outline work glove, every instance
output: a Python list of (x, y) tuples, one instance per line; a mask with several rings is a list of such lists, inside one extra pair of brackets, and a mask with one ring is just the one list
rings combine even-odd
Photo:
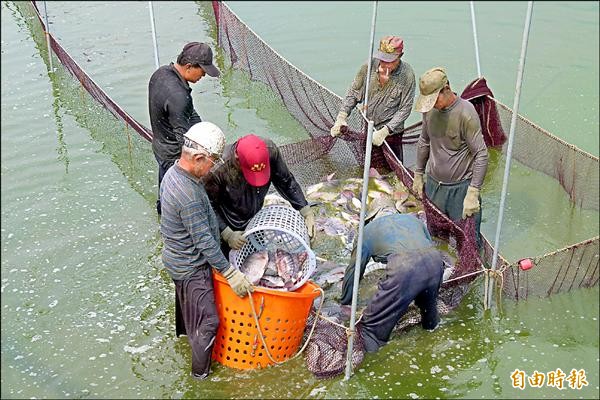
[(377, 146), (381, 146), (386, 137), (390, 134), (389, 130), (387, 126), (384, 126), (384, 127), (380, 129), (373, 132), (373, 136), (372, 141), (373, 145)]
[(480, 211), (479, 194), (480, 190), (474, 187), (469, 186), (465, 197), (463, 203), (463, 207), (462, 218), (464, 219), (471, 216), (476, 213)]
[(229, 284), (234, 292), (240, 297), (244, 297), (247, 295), (248, 291), (253, 292), (253, 288), (251, 284), (243, 273), (230, 265), (223, 273), (223, 276), (227, 279)]
[(421, 173), (415, 172), (413, 182), (412, 189), (419, 199), (423, 198), (423, 185), (424, 187), (423, 178), (423, 174)]
[(336, 137), (340, 135), (342, 126), (347, 126), (347, 118), (348, 114), (344, 111), (340, 111), (337, 116), (336, 120), (333, 126), (330, 131), (330, 133), (332, 137)]
[(300, 211), (301, 214), (304, 218), (308, 233), (310, 239), (314, 238), (315, 234), (315, 217), (314, 213), (309, 205), (305, 205)]
[(243, 232), (241, 231), (233, 231), (230, 227), (226, 227), (221, 233), (222, 239), (226, 241), (231, 249), (237, 250), (241, 249), (244, 244), (246, 243), (246, 239), (242, 236)]

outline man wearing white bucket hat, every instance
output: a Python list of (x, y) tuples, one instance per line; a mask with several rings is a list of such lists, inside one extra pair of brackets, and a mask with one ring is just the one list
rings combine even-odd
[(192, 349), (192, 377), (199, 379), (205, 379), (210, 371), (212, 349), (219, 321), (215, 305), (212, 276), (212, 267), (223, 274), (236, 294), (242, 298), (253, 288), (244, 275), (231, 265), (220, 250), (218, 221), (200, 179), (210, 171), (220, 161), (225, 143), (224, 133), (217, 126), (209, 122), (201, 122), (194, 125), (185, 133), (181, 156), (166, 173), (160, 188), (160, 197), (162, 209), (161, 225), (160, 229), (164, 244), (162, 258), (165, 268), (175, 283), (176, 295), (176, 335), (186, 334)]
[(417, 147), (417, 156), (414, 179), (412, 189), (421, 198), (423, 193), (425, 167), (428, 166), (427, 176), (424, 191), (428, 198), (453, 221), (473, 216), (475, 220), (477, 244), (481, 247), (480, 231), (481, 217), (481, 199), (479, 194), (486, 173), (488, 162), (488, 154), (482, 133), (479, 117), (473, 105), (468, 101), (461, 98), (452, 91), (444, 68), (436, 67), (425, 72), (419, 79), (420, 94), (416, 102), (415, 110), (423, 114), (423, 124)]

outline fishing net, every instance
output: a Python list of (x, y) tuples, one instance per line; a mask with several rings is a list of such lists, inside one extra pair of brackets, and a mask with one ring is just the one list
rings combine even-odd
[[(302, 72), (271, 48), (235, 15), (227, 5), (221, 2), (212, 2), (215, 18), (220, 51), (234, 68), (245, 71), (252, 79), (266, 84), (309, 134), (306, 140), (281, 146), (282, 153), (300, 184), (304, 187), (335, 171), (339, 178), (350, 177), (363, 165), (367, 125), (359, 112), (353, 112), (348, 119), (348, 133), (340, 138), (332, 138), (328, 133), (341, 106), (341, 98)], [(548, 175), (561, 185), (577, 207), (599, 211), (599, 171), (597, 158), (563, 141), (519, 115), (517, 119), (513, 158), (532, 169)], [(510, 298), (523, 299), (531, 295), (544, 296), (598, 284), (599, 270), (599, 237), (597, 236), (533, 258), (536, 268), (526, 271), (519, 270), (516, 261), (510, 262), (499, 255), (499, 281), (504, 282), (503, 291)], [(428, 227), (434, 235), (445, 238), (458, 249), (459, 261), (453, 277), (444, 284), (444, 289), (464, 285), (482, 271), (482, 262), (491, 263), (493, 250), (488, 241), (484, 239), (483, 261), (479, 257), (474, 243), (470, 221), (463, 226), (450, 221), (425, 199), (424, 205), (427, 215)], [(151, 132), (127, 113), (96, 84), (55, 39), (52, 35), (48, 34), (54, 57), (96, 101), (146, 140), (151, 140)], [(407, 187), (411, 187), (412, 173), (408, 167), (414, 165), (416, 142), (420, 129), (419, 123), (405, 129), (402, 141), (404, 145), (404, 164), (399, 163), (386, 145), (372, 149), (372, 167), (392, 169)], [(489, 94), (480, 94), (472, 98), (482, 102), (479, 116), (492, 133), (499, 128), (488, 117), (494, 118), (496, 108), (502, 129), (507, 132), (513, 112)], [(43, 35), (45, 26), (34, 2), (17, 2), (16, 6), (27, 19), (31, 16), (38, 21)], [(488, 144), (499, 146), (502, 141), (502, 134), (495, 138), (488, 136)], [(36, 34), (35, 39), (42, 54), (43, 38)]]

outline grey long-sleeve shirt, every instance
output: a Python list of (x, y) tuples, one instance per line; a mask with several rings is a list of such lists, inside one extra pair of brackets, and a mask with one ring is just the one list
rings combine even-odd
[(173, 280), (189, 279), (201, 268), (205, 268), (207, 263), (222, 273), (230, 264), (220, 249), (220, 232), (216, 215), (211, 206), (205, 190), (199, 179), (193, 176), (179, 166), (178, 161), (166, 172), (160, 188), (160, 194), (162, 207), (161, 224), (160, 229), (164, 244), (162, 259), (166, 269)]
[(456, 183), (467, 179), (471, 179), (470, 185), (478, 189), (481, 188), (487, 170), (488, 158), (487, 148), (482, 135), (479, 117), (473, 105), (468, 101), (457, 96), (457, 100), (447, 108), (440, 110), (434, 108), (423, 115), (423, 122), (421, 134), (419, 138), (417, 150), (416, 172), (424, 173), (428, 163), (428, 174), (438, 181), (444, 183)]
[[(389, 80), (382, 88), (378, 84), (377, 73), (379, 62), (376, 58), (372, 60), (369, 94), (369, 103), (367, 109), (367, 117), (373, 120), (376, 129), (381, 129), (385, 124), (392, 134), (397, 133), (403, 129), (405, 120), (409, 117), (413, 105), (415, 90), (415, 76), (412, 68), (408, 63), (401, 61), (397, 69), (390, 74)], [(364, 64), (359, 70), (342, 103), (342, 110), (349, 115), (357, 104), (364, 101), (366, 75), (368, 66)]]

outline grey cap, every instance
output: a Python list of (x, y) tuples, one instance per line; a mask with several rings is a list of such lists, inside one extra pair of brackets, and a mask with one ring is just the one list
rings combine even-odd
[(211, 49), (207, 44), (199, 42), (191, 42), (185, 45), (180, 55), (181, 60), (185, 63), (198, 64), (209, 76), (218, 77), (220, 74), (219, 70), (213, 65), (213, 53)]

